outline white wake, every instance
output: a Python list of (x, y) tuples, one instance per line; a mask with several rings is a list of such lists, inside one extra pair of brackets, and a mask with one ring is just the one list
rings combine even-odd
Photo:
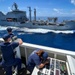
[[(64, 30), (66, 31), (55, 30), (43, 29), (39, 29), (41, 28), (36, 29), (24, 28), (14, 27), (10, 27), (14, 30), (13, 31), (25, 32), (32, 33), (46, 33), (50, 32), (57, 33), (63, 33), (67, 34), (71, 33), (71, 34), (75, 33), (75, 30)], [(2, 30), (6, 30), (8, 28), (6, 27), (0, 26), (0, 32)]]
[(57, 33), (62, 33), (69, 34), (69, 33), (73, 34), (75, 31), (75, 30), (67, 30), (63, 31), (55, 30), (43, 29), (35, 29), (23, 28), (22, 29), (20, 28), (17, 30), (20, 31), (32, 33), (46, 33), (50, 32)]

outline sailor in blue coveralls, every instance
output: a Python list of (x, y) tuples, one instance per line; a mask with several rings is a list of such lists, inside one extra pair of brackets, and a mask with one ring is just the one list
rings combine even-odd
[(8, 27), (7, 30), (8, 34), (12, 37), (10, 38), (14, 37), (14, 34), (12, 32), (12, 28)]
[(15, 58), (14, 53), (14, 49), (18, 46), (22, 44), (22, 40), (20, 38), (18, 42), (12, 42), (10, 43), (11, 38), (9, 34), (5, 34), (3, 37), (4, 41), (3, 43), (0, 43), (1, 53), (2, 51), (3, 59), (4, 59), (3, 66), (6, 72), (6, 75), (12, 75), (12, 66), (17, 67), (18, 73), (20, 72), (21, 68), (21, 59), (17, 58)]
[(17, 35), (16, 37), (12, 32), (12, 28), (8, 27), (7, 30), (8, 33), (11, 37), (11, 41), (13, 41), (17, 39)]
[(27, 68), (30, 72), (31, 74), (33, 70), (36, 65), (39, 69), (42, 68), (47, 64), (49, 63), (47, 61), (43, 62), (42, 63), (42, 59), (45, 60), (47, 59), (48, 55), (48, 53), (43, 51), (44, 50), (39, 49), (35, 50), (30, 54), (30, 56), (28, 58), (27, 64)]

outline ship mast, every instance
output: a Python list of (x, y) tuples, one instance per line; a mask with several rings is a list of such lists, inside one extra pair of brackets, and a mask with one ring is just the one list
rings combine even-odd
[(31, 23), (31, 7), (27, 7), (29, 8), (29, 17)]
[(34, 9), (34, 21), (36, 21), (36, 9)]

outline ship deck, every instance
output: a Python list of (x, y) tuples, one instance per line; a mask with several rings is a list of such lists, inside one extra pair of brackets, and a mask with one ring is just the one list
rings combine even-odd
[[(23, 73), (20, 75), (30, 75), (30, 74), (25, 67), (23, 68), (22, 68), (21, 72)], [(0, 67), (0, 75), (6, 75), (5, 72), (4, 68), (1, 66)], [(25, 63), (25, 61), (23, 57), (22, 58), (22, 63), (26, 64)], [(16, 75), (16, 73), (12, 72), (12, 75)], [(1, 58), (0, 61), (1, 63)], [(17, 75), (19, 75), (18, 73)]]
[[(0, 75), (5, 75), (5, 72), (3, 68), (1, 66), (0, 68)], [(29, 75), (31, 74), (26, 74), (26, 69), (23, 69), (23, 74), (20, 75)], [(14, 74), (13, 73), (13, 75), (14, 75)], [(18, 73), (18, 75), (19, 75), (19, 74)]]
[[(75, 61), (75, 52), (70, 51), (66, 50), (58, 49), (49, 47), (41, 46), (33, 44), (25, 43), (25, 41), (22, 45), (15, 49), (17, 57), (20, 57), (22, 60), (23, 66), (26, 66), (26, 61), (27, 63), (28, 58), (31, 53), (32, 52), (36, 49), (38, 49), (36, 48), (42, 49), (47, 52), (48, 52), (49, 58), (49, 65), (45, 67), (41, 70), (41, 73), (45, 75), (68, 75), (75, 74), (75, 63), (74, 65)], [(41, 74), (36, 74), (39, 73), (40, 70), (35, 67), (31, 75), (39, 75)], [(25, 69), (21, 70), (23, 71), (23, 74), (21, 75), (30, 75), (26, 69), (27, 68), (23, 67)], [(6, 72), (4, 70), (1, 66), (0, 69), (0, 75), (6, 75), (4, 73)], [(1, 43), (1, 38), (0, 41)], [(1, 51), (0, 53), (1, 55)], [(14, 73), (13, 75), (15, 75)]]
[(3, 67), (0, 67), (0, 75), (5, 75), (4, 72), (5, 71), (1, 68)]
[[(63, 75), (68, 75), (67, 71), (66, 62), (65, 61), (59, 60), (54, 58), (48, 57), (49, 60), (48, 61), (49, 61), (49, 64), (44, 67), (43, 69), (39, 69), (39, 71), (37, 71), (37, 68), (35, 67), (33, 72), (32, 75), (36, 74), (35, 75), (38, 75), (36, 73), (38, 73), (38, 72), (41, 71), (41, 73), (44, 73), (45, 72), (45, 73), (49, 73), (54, 75), (55, 72), (55, 75), (62, 75), (63, 74)], [(21, 72), (23, 73), (21, 75), (30, 75), (30, 73), (27, 71), (27, 69), (24, 67), (24, 68), (23, 67)], [(0, 66), (0, 75), (5, 75), (5, 71), (4, 71), (4, 68), (2, 66)], [(25, 64), (25, 58), (21, 57), (22, 60), (22, 63)], [(13, 75), (17, 75), (14, 72), (12, 72), (13, 73)], [(35, 72), (37, 72), (35, 73)], [(20, 75), (18, 74), (18, 75)], [(35, 69), (36, 68), (36, 69)], [(56, 68), (56, 69), (55, 69)], [(48, 74), (47, 75), (48, 75)]]

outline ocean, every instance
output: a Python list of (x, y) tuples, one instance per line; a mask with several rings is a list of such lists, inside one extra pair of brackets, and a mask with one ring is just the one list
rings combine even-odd
[[(75, 30), (67, 31), (57, 31), (53, 30), (41, 29), (34, 29), (24, 28), (12, 27), (13, 29), (13, 33), (19, 37), (17, 38), (21, 38), (24, 42), (34, 44), (45, 46), (50, 47), (62, 49), (73, 51), (75, 51)], [(0, 38), (5, 34), (7, 33), (6, 29), (7, 27), (0, 26)], [(68, 17), (64, 20), (69, 19), (67, 20), (71, 19), (74, 19), (74, 17), (70, 18)], [(59, 19), (62, 20), (62, 18)]]

